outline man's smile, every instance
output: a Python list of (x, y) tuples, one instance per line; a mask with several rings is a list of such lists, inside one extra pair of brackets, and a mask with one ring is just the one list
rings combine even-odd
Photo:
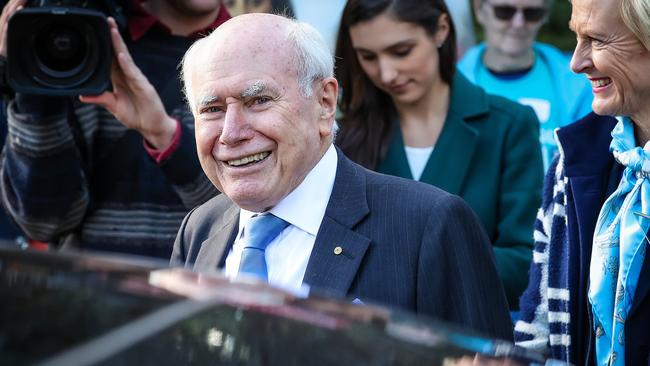
[(270, 151), (267, 151), (258, 153), (246, 156), (236, 159), (226, 161), (228, 165), (234, 167), (238, 167), (253, 164), (261, 161), (265, 159), (270, 155)]

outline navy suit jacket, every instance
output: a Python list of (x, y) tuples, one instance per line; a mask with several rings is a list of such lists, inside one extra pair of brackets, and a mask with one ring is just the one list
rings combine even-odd
[[(490, 243), (476, 216), (460, 198), (426, 184), (372, 172), (354, 163), (338, 151), (338, 165), (333, 190), (311, 254), (303, 281), (315, 293), (338, 297), (347, 297), (408, 310), (460, 325), (498, 338), (510, 340), (513, 334), (503, 287), (498, 277)], [(171, 261), (173, 265), (182, 265), (193, 270), (208, 271), (223, 267), (225, 259), (238, 231), (239, 207), (224, 195), (219, 195), (190, 212), (183, 221), (175, 243)], [(333, 252), (337, 246), (344, 250), (338, 255)]]

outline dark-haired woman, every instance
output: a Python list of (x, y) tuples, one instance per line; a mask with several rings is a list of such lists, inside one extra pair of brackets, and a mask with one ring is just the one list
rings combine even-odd
[(462, 197), (476, 212), (494, 246), (497, 267), (504, 284), (511, 309), (517, 309), (519, 296), (526, 286), (533, 245), (531, 234), (537, 208), (540, 203), (543, 171), (538, 138), (538, 122), (532, 109), (486, 93), (455, 71), (456, 44), (453, 25), (444, 0), (349, 0), (343, 13), (337, 44), (337, 73), (343, 91), (337, 143), (347, 156), (372, 170), (427, 182)]

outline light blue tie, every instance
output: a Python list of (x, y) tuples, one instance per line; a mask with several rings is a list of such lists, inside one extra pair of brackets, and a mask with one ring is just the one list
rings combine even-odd
[(271, 214), (252, 216), (245, 225), (243, 236), (244, 246), (242, 253), (238, 274), (244, 274), (257, 277), (266, 281), (268, 277), (267, 267), (265, 259), (265, 249), (289, 224), (285, 221)]
[[(623, 365), (625, 361), (625, 323), (632, 305), (648, 242), (646, 234), (650, 226), (650, 221), (647, 217), (650, 212), (650, 152), (635, 145), (633, 121), (625, 117), (616, 126), (612, 132), (613, 139), (610, 145), (610, 149), (617, 161), (625, 167), (621, 180), (617, 189), (606, 201), (601, 209), (595, 229), (590, 267), (590, 282), (588, 295), (593, 315), (593, 325), (596, 338), (596, 365)], [(646, 149), (650, 149), (650, 144), (646, 144)]]

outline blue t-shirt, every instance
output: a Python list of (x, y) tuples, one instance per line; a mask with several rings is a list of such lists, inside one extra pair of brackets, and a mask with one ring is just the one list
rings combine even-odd
[(557, 149), (553, 130), (571, 121), (564, 121), (558, 112), (558, 108), (552, 108), (563, 102), (556, 98), (550, 78), (551, 72), (546, 65), (540, 62), (535, 62), (533, 66), (529, 71), (517, 78), (503, 78), (493, 74), (486, 68), (480, 68), (476, 76), (476, 83), (486, 89), (489, 93), (501, 96), (533, 108), (540, 122), (540, 141), (545, 169), (549, 165)]
[(547, 45), (536, 43), (533, 48), (535, 55), (535, 62), (529, 71), (516, 78), (504, 78), (493, 74), (483, 65), (482, 58), (485, 48), (484, 44), (479, 45), (470, 50), (458, 65), (458, 69), (474, 83), (484, 88), (488, 93), (498, 95), (531, 107), (534, 109), (540, 122), (540, 142), (545, 170), (549, 166), (554, 156), (557, 152), (557, 146), (554, 135), (555, 129), (569, 124), (590, 112), (592, 99), (591, 87), (586, 77), (572, 73), (569, 67), (570, 59), (555, 48)]

